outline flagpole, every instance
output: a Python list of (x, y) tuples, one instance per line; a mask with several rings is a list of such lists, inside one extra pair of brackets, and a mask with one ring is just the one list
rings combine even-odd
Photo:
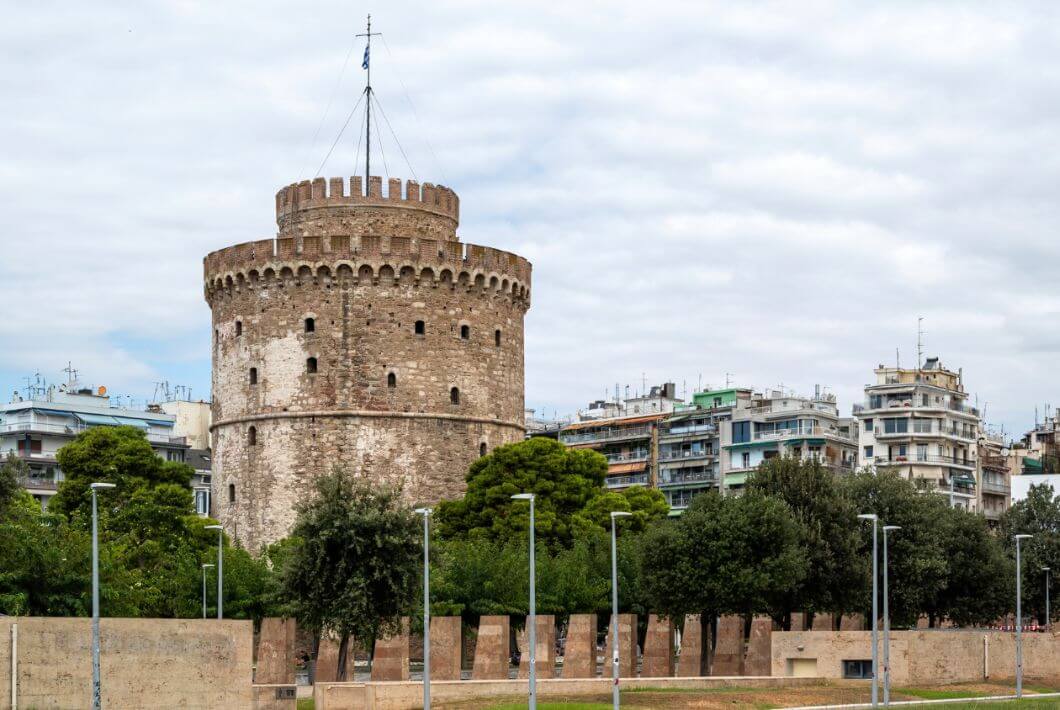
[(370, 191), (369, 185), (370, 173), (370, 140), (371, 110), (372, 90), (371, 85), (370, 52), (371, 37), (373, 34), (371, 31), (371, 17), (369, 13), (367, 17), (367, 28), (365, 34), (356, 36), (365, 36), (367, 40), (362, 66), (367, 72), (367, 78), (365, 90), (366, 106), (366, 118), (365, 122), (366, 130), (366, 151), (364, 187), (366, 196)]

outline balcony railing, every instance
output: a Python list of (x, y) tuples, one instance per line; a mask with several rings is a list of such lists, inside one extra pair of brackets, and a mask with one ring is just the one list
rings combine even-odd
[(953, 456), (925, 455), (926, 456), (913, 455), (911, 456), (898, 456), (890, 457), (878, 456), (873, 459), (876, 466), (900, 465), (915, 464), (940, 465), (954, 465), (964, 467), (975, 468), (976, 464), (975, 459), (971, 459)]
[(684, 426), (674, 426), (659, 433), (662, 437), (670, 436), (704, 434), (712, 435), (717, 433), (717, 426), (710, 424), (702, 424), (704, 425)]
[(829, 436), (853, 442), (854, 438), (834, 428), (818, 427), (804, 427), (800, 426), (793, 428), (779, 429), (772, 431), (758, 431), (754, 433), (753, 438), (756, 441), (764, 441), (779, 440), (791, 438), (814, 437), (818, 437)]
[(29, 476), (25, 477), (21, 477), (17, 480), (22, 487), (43, 490), (57, 490), (59, 483), (53, 476)]
[[(5, 422), (0, 425), (0, 433), (6, 433), (26, 431), (61, 434), (75, 436), (92, 427), (81, 424), (60, 424), (40, 422)], [(155, 443), (172, 444), (186, 444), (186, 437), (176, 437), (164, 434), (145, 431), (148, 441)]]
[(648, 481), (648, 477), (647, 473), (617, 476), (609, 476), (605, 478), (605, 487), (610, 488), (615, 488), (628, 487), (634, 485), (646, 485)]
[(658, 459), (661, 462), (692, 459), (706, 458), (716, 456), (713, 450), (702, 450), (681, 450), (666, 452), (660, 452)]
[(645, 461), (648, 457), (648, 451), (635, 451), (633, 452), (607, 453), (605, 457), (609, 463), (629, 462), (638, 461)]
[(660, 487), (690, 483), (702, 483), (717, 484), (718, 480), (718, 475), (711, 471), (701, 471), (689, 472), (679, 470), (670, 472), (663, 471), (660, 475), (660, 479), (659, 483)]
[(884, 410), (901, 408), (906, 409), (920, 409), (949, 410), (978, 416), (978, 409), (958, 402), (940, 403), (930, 403), (924, 404), (922, 400), (906, 398), (882, 400), (874, 405), (871, 400), (866, 400), (863, 405), (865, 410)]
[(593, 441), (603, 441), (627, 438), (646, 437), (651, 435), (651, 427), (627, 427), (623, 428), (586, 432), (572, 431), (574, 432), (561, 432), (560, 437), (564, 443), (577, 443)]
[(955, 437), (971, 441), (975, 439), (975, 433), (957, 428), (951, 427), (946, 427), (930, 426), (926, 428), (922, 426), (919, 430), (915, 427), (909, 428), (903, 431), (888, 431), (882, 427), (874, 427), (874, 436), (878, 438), (891, 438), (908, 437), (914, 435), (942, 435)]
[(983, 492), (999, 495), (1010, 495), (1011, 489), (1009, 485), (1001, 483), (991, 482), (984, 480), (980, 483)]

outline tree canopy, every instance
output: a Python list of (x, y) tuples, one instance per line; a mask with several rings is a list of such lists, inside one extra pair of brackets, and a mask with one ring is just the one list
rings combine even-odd
[[(1032, 538), (1021, 543), (1021, 557), (1023, 581), (1024, 609), (1033, 610), (1041, 620), (1045, 621), (1045, 574), (1041, 569), (1048, 566), (1052, 570), (1049, 579), (1052, 595), (1055, 600), (1056, 577), (1060, 572), (1060, 498), (1050, 484), (1030, 486), (1027, 498), (1015, 503), (1003, 515), (1000, 522), (1000, 541), (1010, 561), (1008, 599), (1015, 600), (1014, 577), (1015, 547), (1014, 538), (1015, 534), (1031, 534)], [(1054, 605), (1050, 612), (1054, 619), (1058, 616)], [(1010, 601), (1009, 608), (1014, 607), (1014, 601)]]

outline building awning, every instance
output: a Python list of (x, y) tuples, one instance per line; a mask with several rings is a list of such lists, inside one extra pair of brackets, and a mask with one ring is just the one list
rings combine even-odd
[(114, 418), (120, 425), (134, 426), (139, 428), (148, 429), (148, 421), (126, 417), (116, 416)]
[(104, 415), (81, 413), (79, 412), (74, 414), (81, 422), (87, 425), (98, 426), (116, 426), (120, 424), (115, 417)]
[(563, 431), (569, 431), (590, 428), (621, 428), (627, 426), (657, 421), (665, 416), (663, 413), (655, 414), (636, 417), (590, 420), (571, 424), (563, 428)]
[(776, 448), (781, 442), (774, 440), (769, 441), (757, 441), (737, 443), (726, 445), (727, 450), (728, 449), (759, 448)]
[(737, 473), (729, 473), (725, 474), (725, 484), (727, 487), (732, 486), (740, 486), (744, 485), (749, 474), (748, 472), (741, 472)]
[(1024, 469), (1027, 469), (1037, 471), (1043, 471), (1043, 465), (1041, 461), (1033, 458), (1027, 457), (1023, 457), (1022, 462)]
[(645, 470), (646, 466), (646, 462), (643, 461), (639, 462), (610, 464), (608, 468), (608, 475), (632, 473), (641, 472)]

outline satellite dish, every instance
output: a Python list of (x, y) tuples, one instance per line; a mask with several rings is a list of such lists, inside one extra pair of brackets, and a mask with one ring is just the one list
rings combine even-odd
[(107, 391), (107, 390), (106, 386), (105, 386), (100, 385), (98, 389), (98, 396), (102, 396), (106, 395)]

